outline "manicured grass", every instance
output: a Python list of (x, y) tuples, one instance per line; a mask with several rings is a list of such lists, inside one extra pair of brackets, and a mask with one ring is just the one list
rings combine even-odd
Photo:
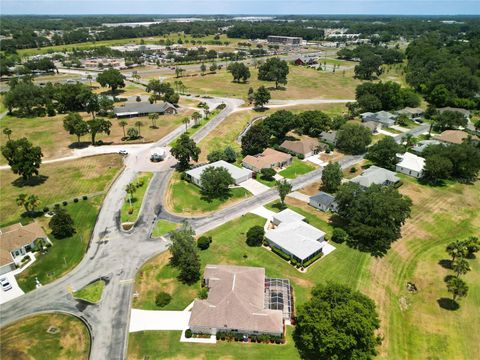
[(131, 199), (128, 193), (121, 208), (121, 219), (122, 223), (131, 222), (135, 222), (139, 214), (143, 201), (144, 196), (149, 184), (152, 177), (153, 177), (153, 173), (139, 173), (133, 182), (136, 186), (139, 185), (136, 189), (135, 193), (132, 194)]
[(272, 180), (268, 180), (264, 179), (262, 175), (260, 174), (261, 173), (257, 174), (256, 180), (261, 183), (269, 187), (273, 187), (276, 186), (277, 182), (278, 181), (274, 179)]
[(189, 182), (180, 179), (180, 173), (175, 173), (172, 178), (167, 195), (165, 204), (167, 208), (175, 213), (190, 214), (197, 214), (208, 213), (219, 209), (251, 196), (249, 192), (243, 188), (238, 187), (230, 189), (230, 196), (227, 200), (221, 199), (214, 199), (209, 201), (202, 196), (201, 189), (197, 186)]
[(91, 236), (96, 221), (97, 215), (103, 196), (99, 196), (86, 201), (81, 199), (79, 203), (72, 203), (65, 208), (71, 216), (75, 224), (76, 232), (72, 237), (63, 239), (56, 239), (50, 232), (48, 226), (49, 218), (43, 217), (37, 219), (46, 231), (53, 244), (45, 255), (39, 254), (35, 263), (16, 276), (17, 281), (19, 285), (25, 292), (35, 289), (35, 278), (37, 277), (41, 284), (44, 285), (59, 278), (71, 270), (82, 260)]
[(40, 167), (40, 176), (34, 179), (33, 185), (25, 185), (18, 176), (14, 174), (10, 169), (0, 170), (0, 181), (2, 185), (2, 200), (0, 206), (0, 225), (2, 226), (20, 221), (24, 211), (23, 207), (17, 206), (16, 201), (17, 196), (22, 193), (38, 195), (41, 204), (37, 211), (48, 205), (52, 209), (54, 204), (66, 201), (72, 202), (73, 198), (95, 193), (103, 192), (111, 182), (123, 165), (121, 155), (111, 154), (88, 157), (69, 161), (46, 164)]
[[(1, 329), (0, 334), (1, 341), (0, 348), (0, 358), (7, 360), (36, 359), (36, 360), (69, 359), (75, 360), (88, 359), (90, 343), (90, 338), (86, 327), (81, 320), (69, 315), (55, 313), (38, 315), (26, 318)], [(47, 333), (47, 330), (51, 327), (58, 329), (58, 333), (54, 334)]]
[(98, 303), (102, 296), (103, 290), (105, 286), (105, 282), (102, 280), (98, 280), (73, 293), (73, 296), (78, 299), (84, 300), (91, 303)]
[[(36, 146), (40, 146), (44, 155), (43, 160), (68, 156), (72, 154), (72, 149), (78, 147), (76, 136), (68, 134), (63, 127), (63, 122), (65, 115), (60, 114), (53, 117), (21, 118), (6, 115), (0, 122), (0, 132), (6, 127), (10, 128), (13, 132), (11, 136), (13, 138), (27, 137), (30, 142)], [(140, 121), (145, 125), (140, 128), (140, 133), (143, 138), (130, 141), (121, 141), (124, 136), (123, 129), (119, 124), (119, 120), (115, 119), (108, 119), (112, 123), (110, 135), (98, 134), (96, 138), (97, 141), (101, 140), (105, 143), (124, 144), (133, 143), (150, 142), (158, 140), (182, 124), (182, 117), (189, 116), (194, 112), (190, 109), (185, 109), (180, 111), (178, 115), (163, 115), (156, 121), (157, 129), (151, 128), (151, 120), (147, 117), (142, 117), (123, 119), (128, 123), (125, 128), (125, 132), (131, 127), (135, 127), (136, 121)], [(86, 135), (81, 138), (81, 146), (86, 146), (90, 145), (91, 139), (90, 135)], [(91, 116), (85, 113), (81, 113), (85, 120), (90, 120)], [(0, 155), (0, 164), (6, 164), (5, 158)], [(6, 141), (6, 136), (0, 133), (0, 137), (1, 141)]]
[(292, 327), (288, 326), (287, 331), (286, 344), (281, 345), (271, 344), (244, 343), (221, 341), (214, 345), (206, 344), (184, 343), (179, 342), (181, 331), (146, 331), (130, 333), (129, 340), (128, 358), (132, 360), (142, 360), (148, 357), (152, 359), (168, 358), (169, 359), (250, 359), (259, 360), (272, 359), (285, 360), (300, 359), (292, 338)]
[(290, 166), (283, 170), (279, 172), (279, 176), (280, 175), (288, 179), (293, 179), (299, 176), (307, 173), (314, 170), (316, 168), (315, 167), (305, 162), (300, 160), (297, 158), (293, 158), (292, 164)]
[(159, 220), (158, 220), (152, 233), (152, 237), (159, 237), (165, 235), (170, 232), (176, 229), (178, 225), (172, 222), (165, 220), (161, 219)]

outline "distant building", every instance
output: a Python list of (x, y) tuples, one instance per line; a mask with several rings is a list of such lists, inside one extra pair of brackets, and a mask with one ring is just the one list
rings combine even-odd
[(424, 158), (408, 152), (402, 154), (397, 154), (397, 157), (400, 161), (396, 165), (396, 171), (413, 177), (418, 178), (422, 177), (425, 164), (425, 160)]
[(290, 319), (292, 315), (292, 306), (291, 289), (289, 281), (285, 279), (272, 279), (265, 277), (265, 268), (225, 265), (206, 265), (203, 282), (208, 289), (208, 297), (204, 300), (196, 299), (193, 305), (189, 322), (189, 327), (193, 333), (214, 334), (225, 332), (233, 332), (245, 335), (259, 335), (263, 334), (283, 336), (284, 332), (284, 321)]
[(123, 59), (101, 58), (92, 58), (88, 59), (82, 60), (82, 65), (86, 68), (114, 68), (118, 69), (125, 66), (125, 62)]
[(320, 143), (318, 139), (310, 137), (305, 137), (301, 139), (294, 141), (289, 140), (285, 140), (280, 146), (281, 149), (284, 149), (296, 155), (303, 155), (304, 157), (308, 157), (317, 154), (321, 151), (325, 149), (325, 145)]
[(365, 187), (368, 187), (374, 184), (386, 186), (395, 184), (400, 181), (400, 180), (393, 171), (388, 170), (374, 165), (365, 170), (361, 175), (355, 177), (351, 181)]
[(423, 116), (424, 112), (423, 109), (419, 108), (405, 107), (405, 108), (398, 111), (397, 110), (397, 114), (401, 115), (405, 115), (409, 117), (410, 119), (419, 117)]
[(268, 43), (273, 44), (277, 44), (293, 46), (300, 46), (304, 40), (300, 37), (277, 36), (271, 35), (267, 37), (267, 39)]
[(479, 141), (479, 137), (470, 134), (464, 131), (458, 130), (446, 130), (434, 138), (436, 140), (446, 144), (460, 144), (466, 139), (470, 136), (473, 142), (477, 142)]
[(216, 162), (204, 165), (187, 171), (186, 174), (194, 184), (201, 187), (201, 176), (204, 170), (210, 167), (222, 167), (226, 169), (230, 174), (234, 180), (235, 184), (237, 185), (251, 178), (252, 176), (252, 171), (244, 168), (240, 168), (225, 161), (221, 160)]
[(177, 109), (173, 105), (167, 102), (161, 103), (154, 103), (152, 104), (148, 102), (129, 102), (124, 104), (126, 105), (115, 107), (114, 112), (117, 118), (134, 117), (142, 116), (146, 116), (153, 113), (164, 114), (177, 114)]
[(292, 156), (283, 152), (278, 151), (270, 148), (267, 148), (260, 154), (254, 156), (248, 155), (243, 159), (242, 166), (253, 171), (258, 172), (265, 168), (281, 168), (290, 165), (292, 161)]
[(311, 196), (309, 200), (309, 204), (313, 207), (322, 211), (331, 211), (336, 212), (338, 207), (338, 205), (335, 200), (335, 196), (332, 195), (324, 192), (319, 192), (313, 196)]
[(367, 112), (360, 114), (361, 117), (363, 122), (373, 121), (378, 123), (385, 127), (389, 127), (395, 124), (396, 120), (399, 116), (386, 111), (379, 111), (374, 113), (368, 112)]

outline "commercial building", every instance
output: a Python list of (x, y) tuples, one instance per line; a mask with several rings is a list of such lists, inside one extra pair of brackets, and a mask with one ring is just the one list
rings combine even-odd
[(252, 171), (244, 168), (240, 168), (225, 161), (221, 160), (216, 162), (197, 167), (186, 172), (186, 174), (192, 182), (198, 186), (201, 186), (201, 176), (204, 170), (210, 167), (222, 167), (226, 169), (230, 174), (234, 180), (235, 184), (237, 185), (251, 178), (252, 176)]
[(153, 113), (162, 114), (177, 114), (177, 109), (173, 105), (167, 102), (159, 103), (139, 102), (128, 102), (124, 104), (126, 105), (115, 107), (114, 110), (115, 116), (118, 118), (135, 117), (142, 116), (146, 116)]
[(267, 40), (269, 44), (277, 44), (293, 46), (300, 46), (304, 40), (300, 37), (279, 36), (277, 36), (271, 35), (267, 37)]

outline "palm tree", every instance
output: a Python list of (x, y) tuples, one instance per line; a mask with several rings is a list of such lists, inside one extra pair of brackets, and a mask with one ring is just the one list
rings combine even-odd
[(157, 128), (156, 121), (157, 120), (159, 119), (159, 114), (157, 113), (153, 113), (149, 115), (149, 118), (152, 122), (152, 128)]
[(23, 193), (22, 193), (18, 195), (16, 199), (16, 203), (18, 206), (22, 206), (24, 207), (26, 212), (28, 213), (29, 211), (29, 206), (27, 194)]
[(12, 130), (9, 128), (7, 127), (3, 129), (3, 134), (7, 136), (8, 140), (11, 140), (10, 135), (12, 134)]
[(137, 188), (136, 188), (135, 184), (131, 183), (129, 183), (126, 187), (126, 191), (129, 196), (129, 202), (131, 208), (132, 206), (132, 196), (135, 192)]
[(202, 115), (198, 112), (197, 111), (193, 113), (192, 116), (191, 116), (194, 121), (194, 124), (197, 125), (198, 120), (202, 118)]
[(138, 121), (134, 123), (136, 124), (134, 125), (138, 128), (138, 132), (140, 138), (141, 136), (140, 128), (144, 125), (142, 121)]
[(450, 261), (454, 262), (458, 257), (463, 258), (467, 255), (467, 249), (464, 242), (462, 241), (457, 240), (447, 245), (446, 249), (447, 253), (451, 256), (452, 260)]
[(123, 133), (125, 139), (126, 137), (125, 127), (128, 125), (128, 122), (124, 120), (120, 120), (118, 124), (123, 128)]
[(34, 212), (37, 207), (40, 206), (40, 202), (39, 197), (33, 194), (31, 194), (27, 199), (29, 207), (31, 212)]
[(190, 123), (190, 119), (187, 117), (186, 117), (182, 119), (182, 123), (185, 124), (186, 133), (188, 130), (188, 124)]
[(448, 292), (452, 293), (452, 295), (454, 302), (457, 298), (460, 298), (466, 296), (468, 292), (468, 287), (466, 283), (461, 279), (457, 277), (451, 277), (447, 282), (447, 288)]
[(204, 108), (205, 115), (207, 118), (210, 113), (210, 109), (208, 105), (209, 104), (206, 104), (202, 107)]
[(471, 270), (469, 264), (467, 260), (461, 257), (458, 257), (452, 264), (452, 269), (455, 273), (457, 277), (457, 278), (461, 275), (463, 275), (467, 273), (467, 272)]
[(407, 133), (403, 138), (403, 142), (404, 140), (406, 143), (406, 147), (409, 148), (413, 146), (416, 142), (416, 138), (411, 134)]

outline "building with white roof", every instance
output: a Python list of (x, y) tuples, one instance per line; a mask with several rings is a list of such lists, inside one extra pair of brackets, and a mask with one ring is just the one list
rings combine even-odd
[(244, 168), (240, 168), (225, 161), (221, 160), (216, 162), (204, 165), (190, 170), (186, 172), (187, 175), (194, 184), (201, 186), (201, 176), (204, 170), (210, 167), (222, 167), (226, 169), (230, 174), (234, 180), (235, 184), (237, 185), (251, 178), (252, 176), (252, 171)]
[(423, 171), (425, 164), (425, 160), (424, 158), (408, 152), (407, 152), (403, 154), (397, 154), (397, 157), (400, 161), (396, 165), (396, 171), (417, 178), (423, 177)]
[(272, 222), (276, 227), (266, 232), (266, 239), (270, 246), (279, 249), (301, 264), (303, 264), (310, 259), (321, 253), (323, 248), (327, 243), (324, 238), (326, 236), (324, 232), (303, 221), (303, 216), (289, 209), (286, 209), (279, 213), (274, 215)]
[(351, 181), (365, 187), (369, 187), (373, 184), (382, 185), (386, 186), (394, 184), (400, 181), (400, 180), (393, 171), (388, 170), (374, 165), (365, 170), (361, 175), (355, 177)]

